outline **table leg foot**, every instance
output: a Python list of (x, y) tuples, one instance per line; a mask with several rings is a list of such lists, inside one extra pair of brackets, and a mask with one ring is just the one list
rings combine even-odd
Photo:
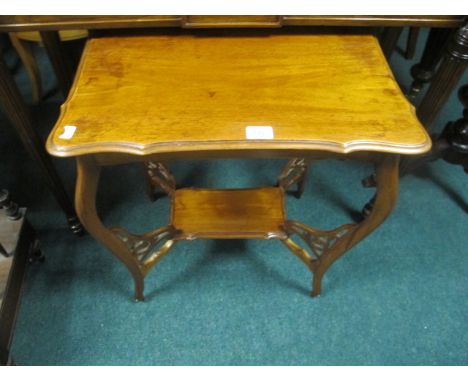
[(321, 283), (322, 277), (320, 277), (314, 274), (312, 285), (311, 297), (314, 298), (314, 297), (318, 297), (321, 293)]
[(140, 280), (135, 280), (135, 291), (134, 298), (135, 302), (143, 302), (144, 300), (144, 292), (143, 294), (144, 288), (144, 280), (142, 279)]

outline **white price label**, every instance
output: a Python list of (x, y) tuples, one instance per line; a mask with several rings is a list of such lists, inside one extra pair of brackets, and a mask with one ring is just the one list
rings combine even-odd
[(71, 139), (73, 136), (77, 128), (76, 126), (70, 125), (65, 125), (64, 127), (64, 131), (59, 137), (59, 138), (64, 139)]
[(273, 127), (271, 126), (247, 126), (246, 129), (246, 138), (249, 139), (274, 139), (274, 134)]

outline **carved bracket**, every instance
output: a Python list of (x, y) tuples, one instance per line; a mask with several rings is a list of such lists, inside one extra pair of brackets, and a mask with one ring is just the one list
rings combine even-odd
[(120, 227), (115, 227), (110, 230), (126, 245), (126, 246), (132, 255), (137, 258), (143, 273), (146, 274), (171, 248), (175, 243), (175, 238), (178, 232), (171, 226), (166, 226), (141, 235), (132, 234)]
[(308, 163), (305, 158), (295, 158), (288, 161), (288, 162), (280, 174), (278, 178), (278, 185), (285, 191), (297, 183), (296, 197), (300, 197), (304, 190), (305, 177), (308, 169)]
[(309, 267), (311, 271), (314, 271), (321, 256), (332, 249), (339, 240), (343, 237), (352, 229), (357, 225), (353, 224), (349, 224), (343, 225), (334, 230), (328, 231), (317, 230), (297, 221), (286, 221), (285, 226), (285, 230), (289, 236), (296, 234), (305, 242), (310, 249), (312, 253), (310, 253), (297, 244), (289, 237), (282, 242)]
[(148, 187), (148, 193), (151, 200), (156, 200), (155, 192), (158, 188), (162, 190), (169, 195), (171, 195), (175, 192), (176, 188), (176, 182), (174, 177), (167, 166), (161, 162), (146, 161), (144, 164), (145, 168), (146, 180)]

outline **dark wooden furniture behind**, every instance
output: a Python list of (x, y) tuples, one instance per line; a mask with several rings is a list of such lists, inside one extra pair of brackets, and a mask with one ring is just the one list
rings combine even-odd
[(430, 161), (441, 159), (449, 163), (461, 166), (467, 174), (468, 172), (468, 84), (459, 88), (458, 97), (464, 108), (461, 118), (455, 121), (451, 121), (446, 125), (441, 133), (432, 137), (433, 142), (433, 146), (430, 152), (410, 160), (407, 159), (401, 162), (401, 169), (402, 175), (413, 171)]
[(10, 200), (8, 192), (4, 190), (0, 190), (0, 366), (9, 365), (13, 363), (10, 353), (10, 347), (13, 336), (14, 327), (19, 306), (22, 287), (28, 264), (33, 259), (43, 259), (39, 250), (37, 238), (33, 229), (25, 217), (26, 213), (26, 208), (19, 208), (15, 203)]
[(33, 160), (39, 167), (42, 173), (43, 178), (57, 201), (65, 213), (70, 228), (73, 232), (78, 234), (82, 232), (82, 227), (77, 217), (70, 199), (61, 180), (52, 163), (51, 159), (45, 151), (43, 143), (34, 127), (34, 122), (29, 108), (25, 103), (13, 78), (9, 70), (0, 53), (0, 103), (9, 119), (16, 130), (23, 144)]

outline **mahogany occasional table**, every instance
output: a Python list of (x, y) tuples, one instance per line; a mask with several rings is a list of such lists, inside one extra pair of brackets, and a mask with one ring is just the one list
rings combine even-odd
[[(368, 35), (327, 35), (275, 34), (262, 36), (198, 36), (194, 35), (109, 37), (88, 40), (73, 87), (47, 143), (49, 154), (62, 157), (76, 157), (78, 170), (75, 200), (76, 210), (85, 228), (127, 267), (135, 281), (135, 300), (143, 300), (144, 278), (151, 268), (180, 240), (205, 239), (278, 239), (313, 272), (313, 297), (320, 294), (323, 275), (335, 260), (377, 228), (392, 210), (398, 194), (398, 162), (400, 154), (408, 155), (426, 153), (432, 145), (429, 137), (417, 119), (413, 108), (403, 95), (393, 77), (375, 37)], [(347, 224), (330, 231), (319, 230), (287, 218), (284, 202), (285, 189), (295, 184), (301, 185), (308, 162), (329, 158), (341, 158), (370, 161), (375, 165), (377, 188), (375, 205), (370, 215), (359, 224)], [(154, 184), (168, 193), (173, 203), (168, 225), (143, 234), (134, 234), (121, 227), (107, 228), (99, 219), (95, 203), (101, 167), (136, 161), (144, 162)], [(280, 175), (277, 185), (250, 189), (213, 189), (176, 188), (176, 183), (166, 164), (172, 159), (256, 158), (290, 158), (288, 164)], [(308, 248), (303, 248), (293, 240), (300, 237)]]

